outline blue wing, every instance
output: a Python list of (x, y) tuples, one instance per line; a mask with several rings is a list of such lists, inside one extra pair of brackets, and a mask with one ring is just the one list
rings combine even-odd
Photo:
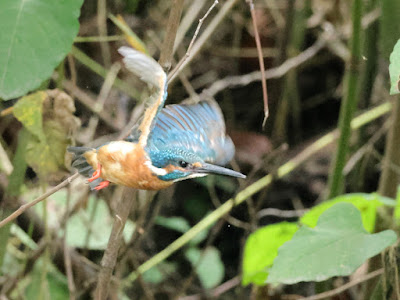
[(167, 105), (158, 115), (154, 127), (149, 136), (148, 143), (148, 147), (154, 147), (161, 149), (165, 147), (170, 148), (175, 146), (182, 148), (189, 149), (201, 158), (206, 162), (224, 165), (233, 158), (235, 150), (231, 138), (227, 136), (223, 116), (218, 105), (215, 101), (202, 101), (193, 105), (180, 104), (178, 105)]

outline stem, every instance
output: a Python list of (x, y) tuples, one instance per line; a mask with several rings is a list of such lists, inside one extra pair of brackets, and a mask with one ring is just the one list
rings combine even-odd
[(329, 190), (328, 199), (332, 198), (340, 194), (343, 188), (343, 174), (342, 174), (346, 161), (346, 157), (348, 152), (350, 135), (351, 132), (350, 123), (357, 105), (357, 86), (359, 74), (359, 63), (361, 55), (361, 27), (362, 5), (362, 0), (353, 0), (352, 13), (352, 25), (353, 31), (351, 43), (351, 55), (347, 70), (344, 79), (346, 90), (340, 111), (339, 122), (339, 126), (340, 134), (338, 142), (338, 146), (333, 164), (333, 168), (329, 180)]

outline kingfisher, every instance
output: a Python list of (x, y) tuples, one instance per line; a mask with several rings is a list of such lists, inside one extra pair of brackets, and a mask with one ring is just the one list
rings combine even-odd
[(141, 80), (156, 88), (156, 92), (150, 97), (147, 108), (142, 118), (132, 130), (128, 137), (123, 140), (111, 141), (97, 148), (79, 147), (69, 147), (68, 151), (75, 154), (72, 165), (84, 176), (89, 177), (88, 181), (93, 190), (100, 190), (113, 183), (139, 189), (150, 190), (159, 190), (170, 186), (177, 181), (214, 174), (230, 176), (240, 178), (247, 178), (243, 174), (221, 166), (229, 162), (233, 158), (235, 150), (233, 142), (227, 134), (222, 113), (215, 100), (204, 100), (194, 104), (178, 104), (164, 106), (167, 96), (167, 76), (163, 69), (154, 59), (139, 51), (124, 46), (117, 50), (123, 57), (123, 61), (127, 69), (141, 78)]

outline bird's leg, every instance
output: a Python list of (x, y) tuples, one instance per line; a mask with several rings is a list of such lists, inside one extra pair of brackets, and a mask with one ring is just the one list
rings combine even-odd
[(90, 178), (89, 177), (88, 182), (91, 182), (99, 178), (100, 178), (101, 174), (101, 165), (99, 162), (97, 165), (97, 168)]
[(97, 185), (94, 189), (94, 190), (98, 190), (102, 189), (106, 187), (110, 184), (110, 181), (103, 181), (98, 184), (100, 185)]

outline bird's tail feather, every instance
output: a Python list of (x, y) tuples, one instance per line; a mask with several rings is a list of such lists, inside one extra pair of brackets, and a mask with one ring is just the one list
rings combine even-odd
[(90, 166), (83, 154), (89, 151), (93, 150), (93, 148), (85, 147), (76, 147), (72, 146), (67, 148), (67, 150), (75, 155), (72, 161), (72, 167), (76, 168), (80, 174), (86, 177), (91, 177), (92, 173), (93, 174), (94, 170), (91, 165)]

